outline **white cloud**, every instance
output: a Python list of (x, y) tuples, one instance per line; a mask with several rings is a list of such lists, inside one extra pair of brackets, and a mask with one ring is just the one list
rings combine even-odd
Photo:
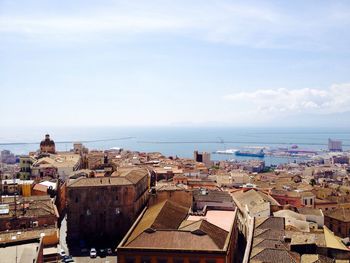
[(314, 89), (310, 88), (296, 89), (287, 89), (283, 88), (277, 89), (261, 89), (249, 92), (240, 92), (224, 96), (225, 99), (231, 101), (236, 107), (237, 112), (242, 106), (245, 110), (249, 110), (256, 114), (261, 113), (265, 113), (273, 115), (291, 115), (303, 113), (314, 114), (326, 114), (341, 113), (350, 111), (350, 83), (346, 83), (344, 84), (335, 84), (327, 89)]

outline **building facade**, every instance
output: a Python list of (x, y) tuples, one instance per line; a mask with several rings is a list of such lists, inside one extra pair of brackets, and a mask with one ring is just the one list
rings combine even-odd
[(48, 134), (46, 134), (45, 137), (45, 139), (41, 141), (40, 146), (40, 152), (43, 153), (49, 153), (54, 154), (56, 152), (55, 145), (54, 141), (50, 139), (50, 135)]
[(328, 139), (328, 147), (329, 151), (342, 151), (342, 141), (336, 140)]
[(334, 234), (343, 238), (350, 237), (350, 209), (344, 208), (339, 208), (329, 211), (325, 211), (324, 214), (324, 223), (330, 230), (334, 232)]
[(125, 171), (115, 172), (111, 177), (91, 178), (85, 178), (81, 177), (75, 180), (71, 181), (67, 184), (67, 226), (69, 239), (98, 240), (106, 239), (111, 240), (116, 240), (124, 235), (145, 205), (148, 198), (148, 171), (143, 169), (130, 169)]

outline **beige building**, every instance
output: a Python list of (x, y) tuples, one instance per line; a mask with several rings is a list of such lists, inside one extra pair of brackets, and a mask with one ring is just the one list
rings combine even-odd
[(63, 152), (59, 154), (53, 154), (48, 157), (41, 158), (34, 162), (31, 168), (32, 172), (32, 178), (42, 178), (47, 176), (55, 178), (57, 176), (64, 181), (65, 181), (71, 173), (80, 169), (81, 163), (81, 159), (80, 155), (68, 152), (66, 153)]

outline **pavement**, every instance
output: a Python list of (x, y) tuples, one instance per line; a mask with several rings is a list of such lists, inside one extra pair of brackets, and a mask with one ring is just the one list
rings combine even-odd
[(79, 257), (73, 257), (76, 263), (82, 263), (86, 262), (97, 263), (116, 263), (117, 261), (117, 257), (115, 256), (110, 256), (103, 258), (98, 257), (96, 258), (91, 258), (88, 256), (83, 256)]

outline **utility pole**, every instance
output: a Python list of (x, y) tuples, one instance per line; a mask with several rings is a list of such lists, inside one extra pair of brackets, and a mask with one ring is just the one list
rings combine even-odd
[(1, 204), (3, 203), (2, 192), (3, 187), (2, 186), (3, 175), (2, 168), (2, 164), (0, 161), (0, 194)]
[(16, 198), (17, 196), (17, 192), (15, 192), (14, 195), (15, 211), (15, 217), (17, 217), (17, 202)]

